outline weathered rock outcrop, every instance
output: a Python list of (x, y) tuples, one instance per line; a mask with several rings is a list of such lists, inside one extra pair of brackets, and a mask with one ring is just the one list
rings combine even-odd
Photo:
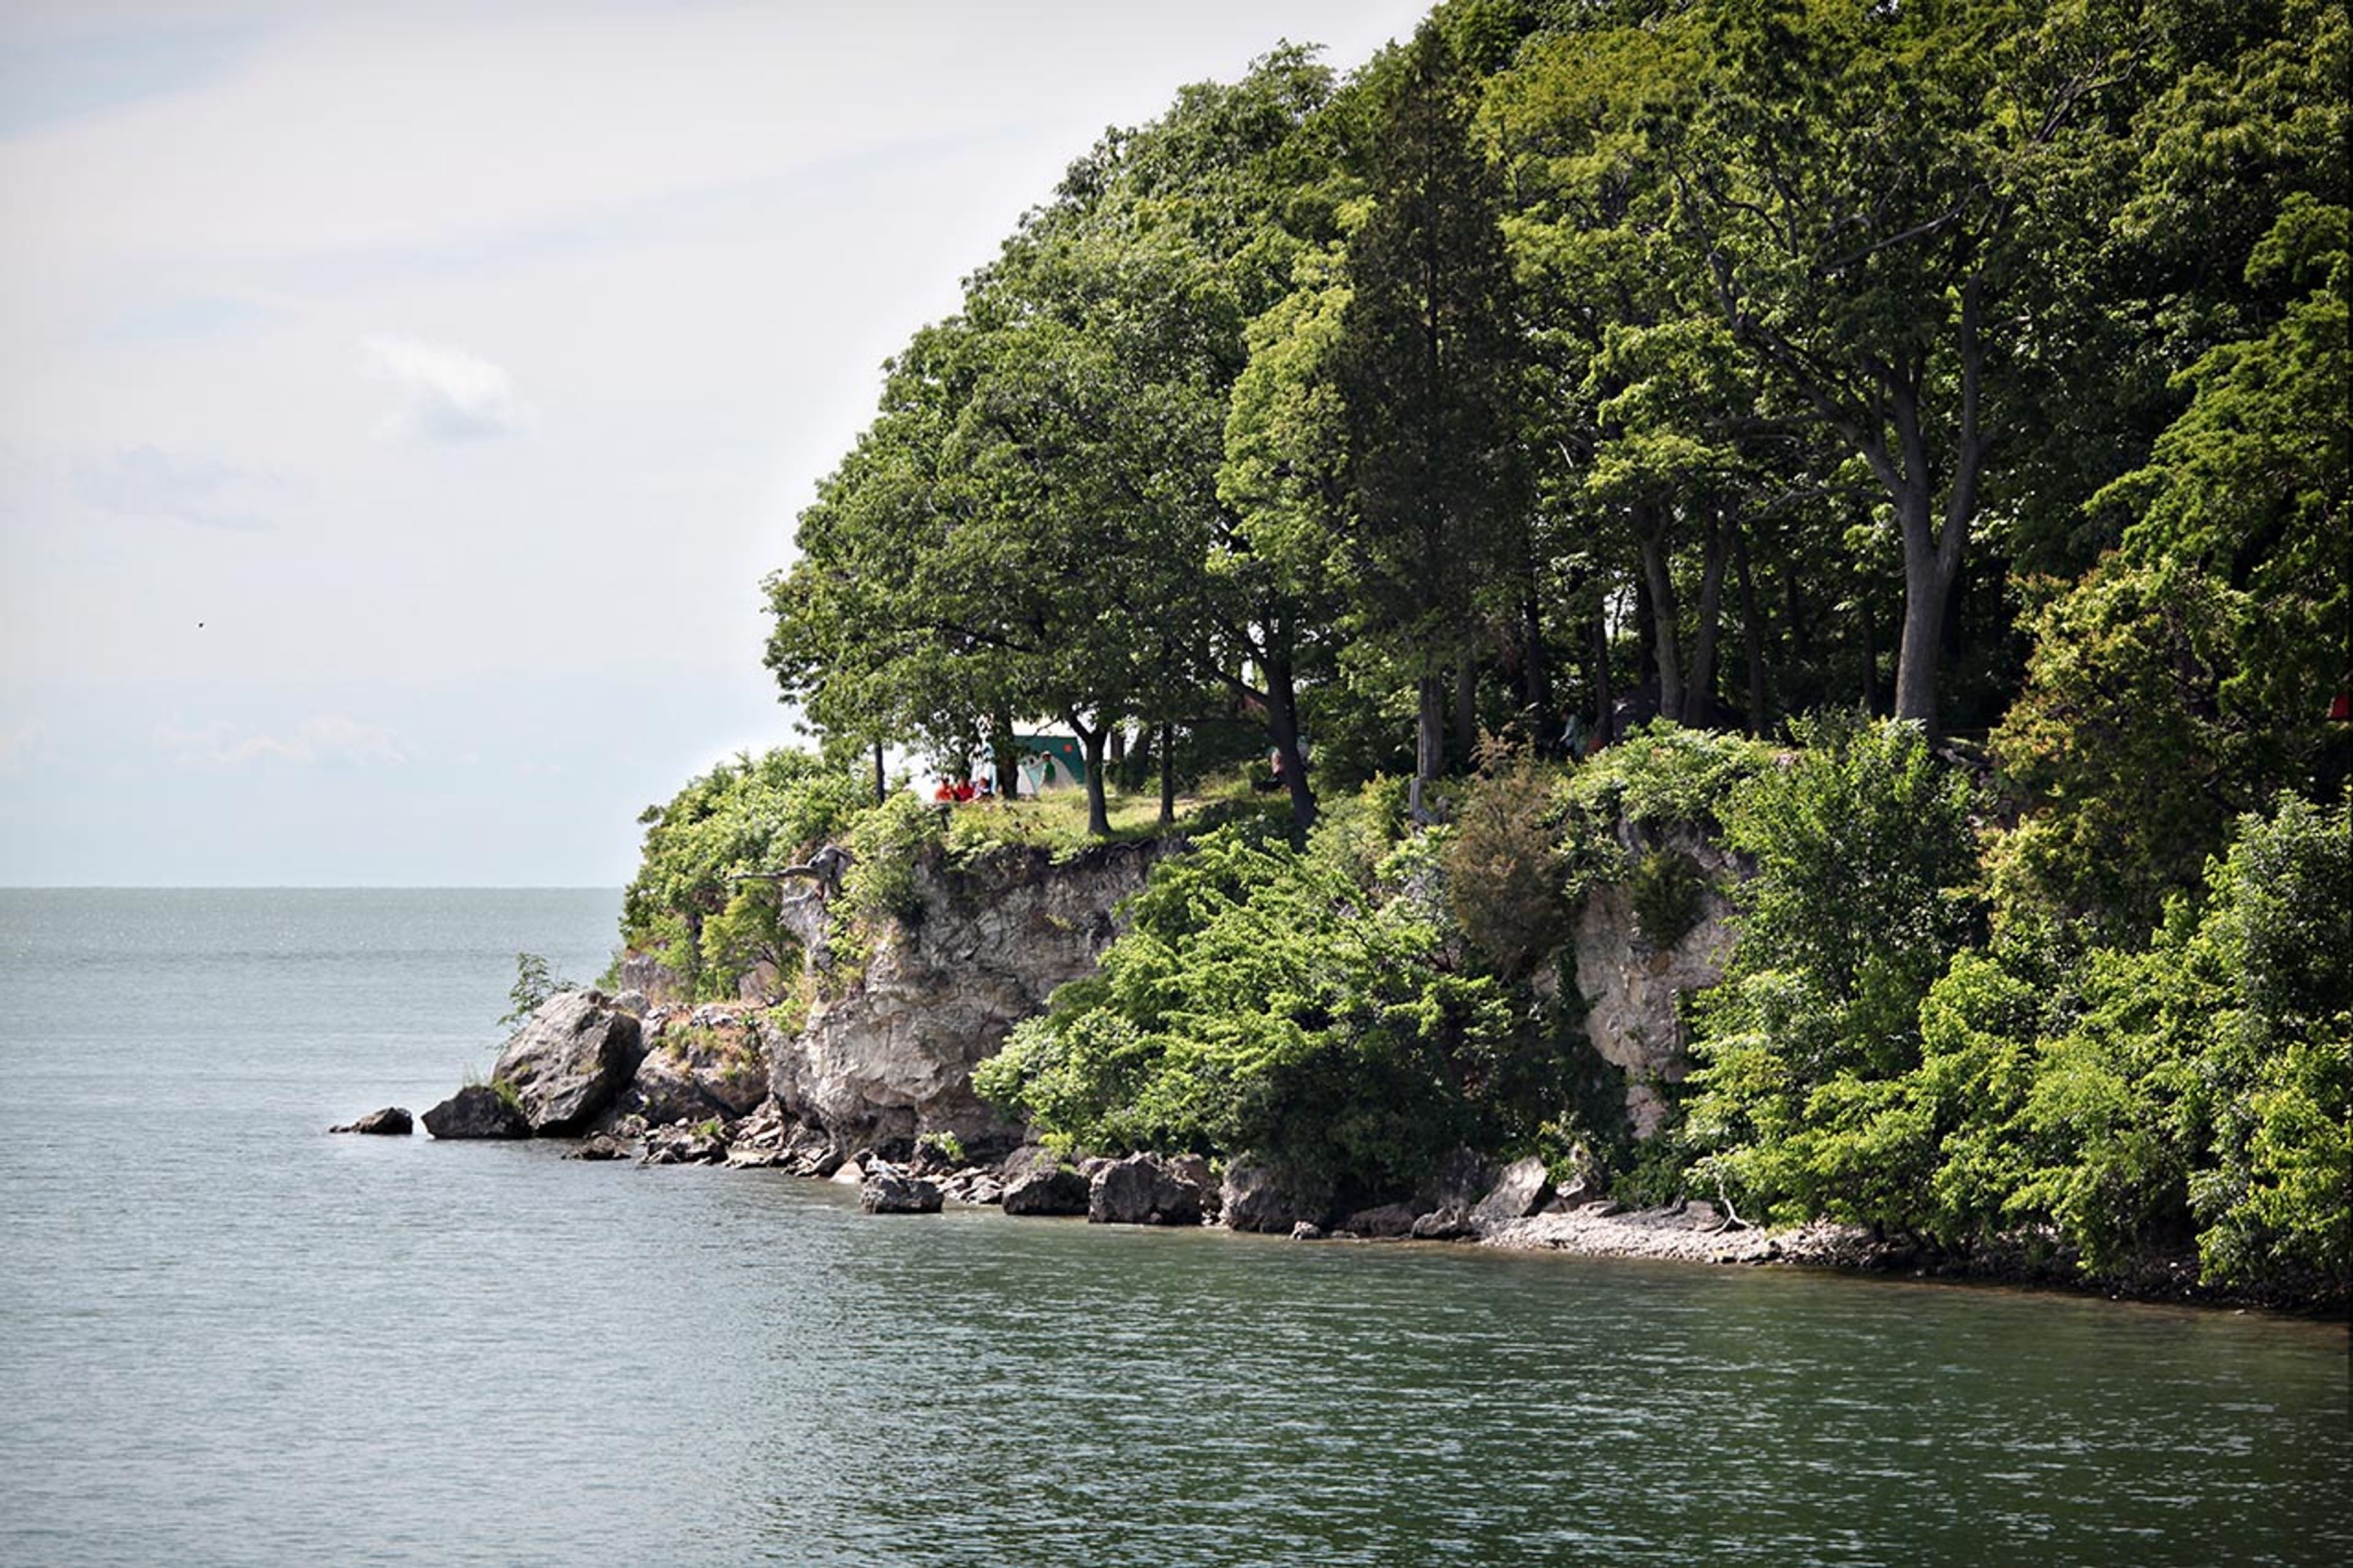
[(1088, 1178), (1052, 1152), (1036, 1145), (1026, 1145), (1008, 1159), (1002, 1173), (1000, 1202), (1005, 1213), (1015, 1215), (1075, 1215), (1087, 1214), (1091, 1189)]
[(845, 1148), (909, 1140), (926, 1132), (953, 1133), (967, 1150), (1005, 1152), (1019, 1141), (1020, 1131), (973, 1093), (970, 1070), (996, 1051), (1014, 1024), (1041, 1010), (1054, 986), (1093, 973), (1098, 956), (1118, 931), (1114, 908), (1141, 886), (1158, 845), (1101, 846), (1058, 863), (1044, 852), (1001, 851), (960, 870), (924, 863), (917, 868), (918, 912), (880, 932), (862, 973), (839, 999), (818, 1005), (797, 1036), (765, 1038), (774, 1092), (787, 1111), (822, 1126)]
[(401, 1136), (412, 1135), (413, 1130), (412, 1114), (403, 1107), (386, 1107), (365, 1115), (350, 1123), (334, 1126), (330, 1129), (331, 1133), (347, 1133)]
[(1732, 950), (1731, 903), (1722, 891), (1741, 875), (1736, 861), (1695, 826), (1680, 826), (1665, 832), (1657, 842), (1629, 843), (1632, 854), (1658, 852), (1684, 858), (1696, 879), (1697, 920), (1663, 946), (1644, 931), (1629, 887), (1610, 884), (1589, 892), (1577, 914), (1573, 941), (1577, 984), (1588, 1005), (1586, 1030), (1598, 1053), (1627, 1075), (1627, 1118), (1637, 1137), (1654, 1133), (1669, 1110), (1662, 1086), (1681, 1082), (1688, 1070), (1687, 1042), (1679, 1005), (1683, 995), (1717, 984)]
[(1138, 1153), (1121, 1160), (1107, 1162), (1095, 1170), (1090, 1181), (1086, 1211), (1089, 1223), (1179, 1226), (1200, 1224), (1208, 1195), (1206, 1169), (1145, 1153)]
[(760, 1033), (745, 1008), (707, 1005), (683, 1016), (658, 1009), (642, 1024), (643, 1050), (629, 1081), (616, 1098), (607, 1117), (640, 1115), (649, 1125), (744, 1117), (770, 1099), (769, 1068)]
[(488, 1084), (464, 1086), (456, 1095), (424, 1112), (421, 1119), (429, 1135), (443, 1140), (519, 1139), (531, 1137), (532, 1128), (522, 1112)]
[(508, 1086), (533, 1133), (561, 1137), (583, 1131), (630, 1079), (642, 1054), (638, 1018), (616, 1008), (597, 991), (562, 992), (544, 1002), (509, 1040), (493, 1068), (493, 1081)]

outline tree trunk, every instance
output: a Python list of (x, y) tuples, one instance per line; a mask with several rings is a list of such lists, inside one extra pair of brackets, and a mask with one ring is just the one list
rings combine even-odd
[(991, 713), (990, 723), (991, 755), (996, 779), (997, 792), (1000, 798), (1009, 800), (1018, 798), (1020, 751), (1014, 740), (1013, 723), (1009, 712), (1000, 709)]
[(1685, 722), (1695, 727), (1711, 727), (1716, 722), (1715, 691), (1721, 616), (1722, 584), (1728, 559), (1725, 523), (1720, 516), (1712, 518), (1704, 546), (1703, 576), (1689, 687), (1685, 698)]
[(1158, 762), (1160, 797), (1157, 824), (1164, 830), (1173, 827), (1176, 819), (1173, 748), (1174, 744), (1174, 724), (1165, 721), (1159, 727), (1158, 746), (1159, 752)]
[(1308, 776), (1306, 750), (1298, 727), (1296, 691), (1288, 654), (1268, 657), (1262, 663), (1266, 682), (1265, 701), (1269, 735), (1290, 798), (1294, 835), (1303, 838), (1316, 820), (1318, 807)]
[(1460, 766), (1468, 767), (1475, 757), (1479, 740), (1477, 720), (1477, 667), (1467, 647), (1457, 668), (1454, 698), (1455, 753)]
[(1108, 727), (1090, 729), (1079, 724), (1074, 715), (1069, 715), (1072, 731), (1080, 739), (1084, 758), (1085, 785), (1088, 805), (1089, 834), (1103, 838), (1110, 834), (1103, 774), (1104, 752)]
[(1411, 791), (1411, 805), (1416, 820), (1427, 820), (1426, 793), (1439, 777), (1443, 759), (1444, 703), (1440, 679), (1434, 674), (1419, 677), (1417, 685), (1416, 767)]
[(1614, 710), (1609, 646), (1606, 613), (1597, 610), (1588, 622), (1588, 641), (1595, 715), (1591, 745), (1598, 748), (1615, 742)]
[(1108, 759), (1114, 767), (1125, 763), (1127, 753), (1127, 736), (1124, 722), (1111, 727), (1108, 742)]
[(882, 742), (878, 740), (874, 747), (874, 772), (876, 804), (881, 806), (887, 798), (887, 784), (885, 771), (884, 750)]
[(1766, 678), (1760, 611), (1750, 568), (1746, 527), (1736, 521), (1732, 527), (1732, 545), (1743, 626), (1743, 647), (1746, 670), (1747, 703), (1746, 727), (1749, 734), (1761, 737), (1766, 731)]
[(1525, 596), (1521, 608), (1523, 623), (1523, 697), (1525, 707), (1532, 713), (1535, 733), (1532, 737), (1539, 752), (1546, 754), (1557, 733), (1549, 660), (1544, 638), (1540, 606), (1534, 590)]
[(1915, 557), (1906, 553), (1905, 612), (1898, 650), (1895, 689), (1894, 716), (1921, 722), (1933, 735), (1936, 731), (1941, 650), (1954, 575), (1942, 571), (1935, 554)]
[(1644, 508), (1641, 517), (1641, 556), (1653, 629), (1653, 641), (1659, 685), (1659, 710), (1662, 717), (1679, 723), (1685, 719), (1685, 701), (1678, 627), (1679, 612), (1667, 554), (1666, 523), (1660, 509)]

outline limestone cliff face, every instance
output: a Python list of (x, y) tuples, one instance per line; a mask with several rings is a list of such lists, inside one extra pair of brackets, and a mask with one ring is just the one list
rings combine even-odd
[(1678, 826), (1655, 840), (1629, 845), (1635, 854), (1656, 850), (1684, 857), (1705, 881), (1697, 892), (1697, 919), (1673, 941), (1662, 946), (1645, 932), (1631, 889), (1622, 882), (1590, 891), (1578, 913), (1572, 942), (1577, 985), (1588, 1005), (1587, 1033), (1599, 1055), (1627, 1074), (1629, 1121), (1637, 1136), (1648, 1137), (1658, 1129), (1669, 1108), (1662, 1087), (1682, 1081), (1690, 1067), (1680, 1003), (1683, 996), (1717, 984), (1732, 951), (1732, 905), (1723, 891), (1742, 875), (1735, 859), (1694, 828)]
[(1015, 1023), (1041, 1011), (1055, 986), (1094, 973), (1097, 959), (1119, 930), (1118, 901), (1140, 889), (1159, 845), (1105, 845), (1056, 865), (1045, 852), (1000, 852), (968, 868), (918, 868), (919, 915), (883, 928), (860, 980), (841, 998), (818, 1005), (797, 1036), (766, 1040), (773, 1090), (786, 1110), (822, 1126), (838, 1144), (892, 1140), (935, 1131), (953, 1133), (969, 1148), (1018, 1142), (1021, 1131), (974, 1095), (971, 1068), (996, 1052)]

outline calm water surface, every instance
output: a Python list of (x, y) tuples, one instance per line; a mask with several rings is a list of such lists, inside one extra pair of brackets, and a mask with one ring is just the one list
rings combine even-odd
[(1803, 1275), (1116, 1229), (966, 1213), (868, 1219), (842, 1189), (771, 1175), (565, 1163), (554, 1148), (323, 1137), (325, 1125), (394, 1101), (419, 1110), (491, 1060), (518, 946), (585, 977), (603, 967), (617, 897), (577, 891), (0, 892), (0, 1563), (622, 1563), (815, 1564), (2332, 1563), (2353, 1559), (2346, 1341), (2343, 1329), (2267, 1318)]

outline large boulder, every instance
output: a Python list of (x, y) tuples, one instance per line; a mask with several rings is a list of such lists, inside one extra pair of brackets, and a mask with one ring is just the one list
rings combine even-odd
[(1493, 1185), (1469, 1212), (1472, 1225), (1483, 1229), (1522, 1218), (1536, 1211), (1550, 1194), (1550, 1182), (1546, 1165), (1542, 1159), (1530, 1155), (1505, 1168)]
[(435, 1138), (448, 1140), (530, 1138), (532, 1127), (522, 1112), (490, 1085), (468, 1085), (448, 1100), (424, 1112), (421, 1118), (427, 1132)]
[(1290, 1235), (1302, 1220), (1321, 1222), (1330, 1206), (1331, 1194), (1320, 1184), (1309, 1182), (1276, 1167), (1241, 1159), (1227, 1167), (1220, 1195), (1223, 1224), (1234, 1230)]
[(943, 1207), (943, 1194), (934, 1182), (913, 1174), (898, 1167), (879, 1163), (865, 1173), (860, 1193), (860, 1208), (870, 1214), (917, 1214), (938, 1213)]
[(1052, 1152), (1037, 1145), (1025, 1145), (1008, 1158), (1002, 1171), (1000, 1202), (1005, 1214), (1016, 1215), (1075, 1215), (1088, 1213), (1091, 1187), (1088, 1178)]
[(411, 1113), (402, 1107), (386, 1107), (370, 1113), (350, 1123), (331, 1127), (330, 1132), (401, 1136), (412, 1135), (413, 1131)]
[(1447, 1153), (1414, 1194), (1413, 1203), (1418, 1215), (1451, 1209), (1467, 1211), (1491, 1189), (1498, 1173), (1492, 1161), (1474, 1151), (1460, 1145)]
[(1414, 1220), (1409, 1232), (1412, 1238), (1421, 1240), (1452, 1240), (1469, 1238), (1476, 1234), (1467, 1208), (1458, 1205), (1449, 1205), (1421, 1215)]
[(1410, 1236), (1417, 1217), (1413, 1205), (1404, 1203), (1394, 1203), (1356, 1211), (1345, 1217), (1339, 1228), (1352, 1235), (1367, 1239), (1397, 1239)]
[(561, 1137), (584, 1131), (632, 1078), (641, 1056), (638, 1019), (611, 1005), (599, 992), (562, 992), (543, 1003), (505, 1045), (492, 1071), (493, 1081), (508, 1086), (533, 1133)]
[(1188, 1178), (1155, 1155), (1140, 1153), (1103, 1165), (1091, 1178), (1086, 1213), (1090, 1223), (1155, 1225), (1198, 1225), (1207, 1195), (1205, 1184)]

